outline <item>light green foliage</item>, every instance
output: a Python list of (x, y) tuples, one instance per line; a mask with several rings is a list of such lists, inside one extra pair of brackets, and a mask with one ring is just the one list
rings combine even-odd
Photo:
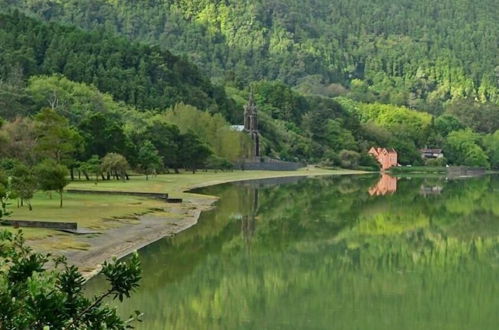
[(213, 115), (207, 112), (201, 111), (191, 106), (183, 104), (178, 104), (165, 112), (164, 119), (168, 122), (174, 124), (179, 127), (181, 133), (186, 133), (190, 131), (194, 132), (201, 140), (210, 146), (216, 155), (227, 159), (231, 161), (235, 161), (246, 155), (249, 149), (249, 141), (248, 137), (245, 133), (233, 131), (230, 127), (229, 123), (219, 114)]
[(358, 108), (356, 114), (359, 118), (361, 122), (374, 122), (375, 124), (385, 128), (392, 132), (392, 134), (399, 136), (404, 136), (413, 140), (418, 146), (425, 141), (426, 135), (425, 135), (431, 123), (431, 115), (424, 113), (412, 111), (407, 108), (390, 105), (380, 104), (367, 104), (361, 103), (357, 104)]
[(101, 167), (102, 172), (107, 173), (108, 177), (113, 176), (117, 179), (123, 179), (127, 178), (127, 173), (125, 172), (129, 169), (129, 165), (127, 159), (123, 155), (115, 153), (109, 153), (104, 157), (102, 158)]
[(122, 107), (108, 94), (102, 93), (94, 86), (72, 81), (60, 74), (56, 74), (51, 76), (34, 76), (29, 79), (26, 90), (38, 108), (50, 107), (67, 117), (73, 123), (78, 122), (86, 115), (91, 112), (110, 113), (117, 114)]
[(343, 97), (335, 98), (346, 110), (359, 119), (362, 123), (360, 133), (367, 141), (368, 145), (375, 146), (392, 147), (398, 152), (400, 164), (418, 164), (421, 160), (418, 148), (422, 148), (430, 141), (432, 130), (434, 130), (432, 123), (432, 117), (430, 114), (414, 111), (404, 107), (376, 103), (372, 104), (362, 103), (356, 102)]
[(490, 165), (487, 155), (479, 145), (480, 136), (469, 129), (465, 129), (463, 130), (455, 131), (450, 133), (447, 138), (444, 152), (446, 156), (451, 164), (458, 164), (472, 166), (489, 167)]

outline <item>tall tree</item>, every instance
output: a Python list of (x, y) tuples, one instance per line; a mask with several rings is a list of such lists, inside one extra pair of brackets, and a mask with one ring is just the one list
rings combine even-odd
[(35, 117), (35, 129), (37, 137), (37, 144), (36, 149), (42, 157), (47, 157), (55, 160), (57, 164), (71, 161), (70, 157), (73, 153), (82, 148), (82, 142), (81, 137), (77, 131), (69, 125), (68, 119), (58, 114), (53, 109), (45, 108), (38, 113)]
[(60, 200), (59, 208), (63, 208), (63, 197), (64, 189), (68, 183), (67, 176), (69, 175), (69, 171), (66, 166), (59, 164), (53, 159), (46, 159), (39, 164), (35, 167), (35, 171), (39, 184), (41, 190), (48, 191), (55, 191), (59, 194)]
[(20, 199), (22, 206), (24, 201), (26, 202), (31, 212), (32, 208), (31, 200), (38, 187), (38, 183), (33, 169), (21, 163), (20, 163), (15, 166), (11, 172), (12, 178), (12, 184), (11, 188), (13, 193)]
[(182, 150), (181, 161), (185, 168), (191, 170), (194, 175), (197, 169), (205, 165), (205, 163), (212, 152), (207, 146), (203, 144), (195, 134), (191, 132), (182, 135)]
[(137, 158), (139, 167), (146, 176), (146, 180), (148, 180), (149, 174), (154, 173), (162, 166), (163, 160), (159, 155), (158, 151), (151, 142), (147, 140), (142, 145), (139, 149)]

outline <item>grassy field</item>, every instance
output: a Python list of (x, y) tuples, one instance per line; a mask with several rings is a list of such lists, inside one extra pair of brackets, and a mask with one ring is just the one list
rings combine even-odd
[[(10, 209), (14, 212), (9, 218), (19, 220), (65, 221), (70, 222), (77, 222), (79, 227), (89, 228), (98, 231), (104, 231), (114, 227), (137, 222), (137, 216), (143, 214), (151, 212), (168, 212), (168, 205), (164, 201), (133, 196), (111, 195), (104, 193), (109, 191), (152, 192), (169, 193), (170, 197), (184, 198), (194, 195), (184, 192), (191, 188), (241, 180), (308, 175), (354, 174), (360, 172), (345, 170), (328, 170), (309, 168), (292, 172), (260, 171), (206, 172), (159, 175), (146, 180), (144, 176), (133, 176), (127, 181), (101, 181), (97, 183), (85, 181), (78, 181), (70, 183), (67, 188), (102, 191), (102, 194), (86, 194), (64, 193), (64, 208), (59, 208), (58, 194), (54, 194), (51, 199), (48, 193), (38, 192), (32, 201), (33, 210), (29, 211), (26, 206), (18, 208), (14, 205)], [(58, 248), (68, 248), (85, 249), (86, 247), (79, 244), (76, 236), (52, 230), (36, 229), (23, 229), (25, 236), (29, 241), (45, 239), (45, 249)]]
[(328, 170), (316, 168), (309, 168), (296, 171), (246, 171), (218, 172), (211, 171), (205, 172), (199, 172), (195, 174), (188, 172), (177, 174), (157, 175), (146, 180), (144, 176), (133, 176), (127, 181), (101, 181), (96, 185), (92, 182), (84, 181), (72, 182), (67, 189), (80, 189), (100, 191), (121, 191), (169, 193), (171, 197), (182, 197), (186, 194), (185, 191), (195, 187), (212, 185), (222, 183), (243, 180), (271, 178), (274, 177), (285, 177), (301, 175), (321, 175), (344, 174), (351, 174), (360, 173), (359, 171), (345, 170)]
[(18, 208), (14, 207), (11, 209), (13, 213), (10, 218), (18, 220), (64, 221), (65, 222), (76, 222), (83, 227), (96, 230), (105, 230), (117, 225), (117, 218), (124, 222), (133, 221), (136, 216), (144, 213), (150, 210), (164, 207), (164, 202), (160, 200), (129, 196), (120, 196), (104, 194), (82, 194), (64, 193), (64, 204), (63, 208), (59, 208), (58, 195), (54, 195), (52, 200), (47, 194), (41, 192), (36, 194), (32, 202), (33, 210), (29, 211), (27, 207)]

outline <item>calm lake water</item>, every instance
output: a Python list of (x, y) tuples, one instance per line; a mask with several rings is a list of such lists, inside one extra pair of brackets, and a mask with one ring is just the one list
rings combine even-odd
[[(221, 196), (216, 209), (203, 214), (198, 225), (173, 238), (162, 240), (140, 251), (144, 274), (140, 289), (119, 309), (125, 317), (137, 309), (145, 313), (144, 323), (138, 325), (139, 329), (381, 329), (385, 330), (418, 329), (460, 329), (499, 330), (499, 176), (450, 180), (444, 177), (394, 178), (368, 175), (298, 179), (282, 179), (229, 184), (206, 188), (197, 192)], [(88, 284), (90, 292), (106, 285), (102, 277), (97, 277)]]

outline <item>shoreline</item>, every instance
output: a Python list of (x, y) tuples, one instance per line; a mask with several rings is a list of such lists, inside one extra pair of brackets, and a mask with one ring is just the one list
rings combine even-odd
[(120, 259), (163, 238), (175, 236), (197, 224), (203, 212), (214, 208), (219, 198), (215, 196), (198, 194), (190, 192), (195, 189), (229, 183), (261, 180), (275, 178), (298, 177), (310, 177), (344, 175), (354, 175), (367, 174), (371, 172), (344, 170), (346, 171), (315, 172), (308, 173), (304, 171), (284, 173), (266, 174), (258, 178), (245, 178), (214, 180), (188, 186), (176, 193), (188, 194), (182, 203), (177, 205), (169, 204), (168, 215), (157, 212), (149, 213), (138, 217), (139, 222), (135, 224), (127, 224), (107, 230), (97, 235), (81, 238), (90, 248), (86, 250), (64, 250), (61, 254), (67, 257), (68, 262), (77, 266), (84, 277), (88, 280), (99, 274), (105, 261), (114, 258)]

